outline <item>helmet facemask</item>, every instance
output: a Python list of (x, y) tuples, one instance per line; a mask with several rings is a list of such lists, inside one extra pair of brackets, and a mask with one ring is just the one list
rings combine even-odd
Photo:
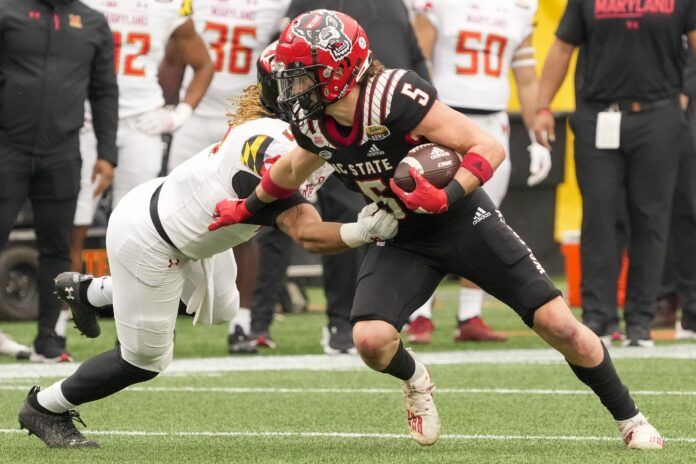
[(278, 105), (284, 113), (286, 117), (295, 122), (299, 122), (309, 119), (316, 120), (322, 117), (326, 108), (326, 103), (322, 97), (322, 88), (327, 84), (325, 79), (323, 83), (319, 78), (319, 73), (331, 73), (330, 68), (319, 64), (314, 65), (293, 67), (285, 69), (279, 69), (275, 74), (278, 85)]

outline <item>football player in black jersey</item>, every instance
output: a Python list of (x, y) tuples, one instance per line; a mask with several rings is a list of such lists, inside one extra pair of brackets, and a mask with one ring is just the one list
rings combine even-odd
[[(409, 315), (428, 299), (446, 273), (466, 277), (515, 310), (525, 323), (565, 357), (576, 376), (593, 390), (618, 423), (628, 447), (642, 448), (661, 447), (662, 439), (657, 431), (645, 420), (617, 374), (606, 348), (592, 331), (577, 321), (529, 248), (508, 225), (482, 189), (477, 188), (485, 182), (505, 156), (502, 146), (460, 113), (437, 101), (435, 89), (412, 71), (387, 69), (372, 59), (366, 35), (354, 19), (332, 10), (315, 10), (296, 17), (282, 32), (276, 52), (275, 73), (279, 88), (278, 102), (291, 122), (299, 148), (277, 162), (265, 174), (257, 190), (245, 200), (219, 202), (217, 226), (246, 221), (269, 202), (289, 196), (315, 170), (327, 161), (336, 169), (334, 174), (349, 187), (388, 209), (400, 220), (398, 235), (392, 240), (370, 246), (358, 278), (351, 319), (355, 344), (364, 362), (371, 368), (402, 379), (410, 435), (421, 445), (432, 445), (438, 438), (441, 423), (431, 395), (434, 387), (426, 367), (403, 348), (399, 334)], [(463, 154), (462, 165), (449, 185), (439, 190), (412, 169), (417, 188), (409, 193), (400, 189), (391, 181), (395, 168), (413, 146), (429, 140)]]

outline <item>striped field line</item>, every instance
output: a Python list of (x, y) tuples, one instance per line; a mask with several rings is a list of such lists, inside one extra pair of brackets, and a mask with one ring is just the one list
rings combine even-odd
[[(375, 388), (286, 388), (264, 387), (150, 387), (134, 386), (126, 388), (126, 392), (161, 393), (210, 393), (233, 394), (377, 394), (401, 394), (401, 389)], [(492, 388), (436, 388), (437, 394), (472, 394), (495, 395), (570, 396), (575, 395), (595, 395), (591, 390), (539, 389)], [(632, 390), (631, 394), (635, 396), (666, 396), (687, 397), (696, 396), (696, 391), (676, 391)], [(26, 392), (31, 388), (31, 384), (21, 385), (0, 385), (0, 391), (17, 391)]]
[[(148, 431), (89, 430), (86, 435), (117, 436), (170, 437), (283, 437), (306, 438), (383, 439), (391, 440), (395, 439), (402, 440), (410, 439), (409, 435), (403, 434), (368, 433), (334, 432), (299, 432), (277, 431), (261, 432), (239, 431), (214, 432), (210, 431), (160, 432)], [(477, 434), (445, 434), (440, 436), (440, 440), (466, 440), (499, 441), (561, 441), (584, 442), (598, 441), (607, 442), (619, 442), (621, 438), (602, 436), (569, 436), (563, 435), (557, 436), (535, 435), (499, 435)], [(666, 442), (696, 443), (696, 437), (666, 437)], [(28, 433), (18, 429), (0, 429), (0, 434)]]
[[(367, 369), (359, 357), (347, 355), (336, 356), (320, 355), (294, 355), (290, 356), (233, 356), (213, 358), (199, 358), (174, 360), (163, 375), (178, 375), (251, 371), (275, 371), (298, 370), (323, 371), (346, 371)], [(419, 353), (415, 355), (427, 365), (506, 364), (555, 364), (566, 363), (561, 354), (552, 349), (516, 349), (514, 350), (479, 350), (430, 353)], [(44, 365), (21, 363), (0, 364), (0, 382), (12, 379), (33, 379), (51, 377), (67, 377), (77, 368), (78, 363), (65, 363)], [(647, 348), (610, 348), (612, 359), (657, 359), (696, 360), (696, 344), (682, 344)]]

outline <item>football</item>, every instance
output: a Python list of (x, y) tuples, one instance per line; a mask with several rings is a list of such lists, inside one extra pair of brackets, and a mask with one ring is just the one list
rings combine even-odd
[(410, 167), (414, 167), (432, 184), (438, 188), (444, 188), (451, 181), (460, 165), (461, 157), (458, 153), (448, 148), (432, 143), (428, 143), (412, 148), (396, 167), (393, 178), (397, 186), (408, 192), (412, 191), (415, 187), (415, 181), (409, 174)]

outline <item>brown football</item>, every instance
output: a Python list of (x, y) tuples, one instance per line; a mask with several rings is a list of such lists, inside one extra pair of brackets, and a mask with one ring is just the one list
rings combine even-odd
[(393, 178), (397, 186), (408, 192), (412, 191), (415, 187), (415, 181), (409, 174), (410, 167), (415, 167), (430, 183), (439, 188), (444, 188), (451, 181), (460, 165), (461, 157), (458, 153), (448, 148), (432, 143), (428, 143), (412, 148), (396, 167)]

